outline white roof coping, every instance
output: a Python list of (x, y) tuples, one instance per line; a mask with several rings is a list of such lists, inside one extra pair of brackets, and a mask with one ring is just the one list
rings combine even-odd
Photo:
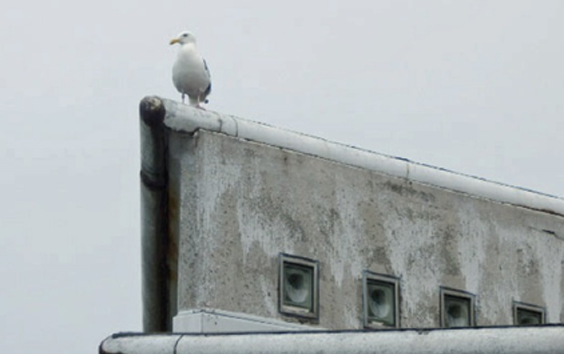
[(322, 330), (322, 328), (313, 328), (310, 326), (284, 321), (278, 319), (261, 317), (238, 312), (227, 311), (214, 308), (196, 308), (198, 309), (180, 310), (173, 320), (173, 332), (183, 332), (198, 333), (213, 332), (220, 333), (248, 332), (301, 331)]
[(503, 353), (522, 354), (564, 354), (564, 328), (561, 324), (527, 327), (497, 327), (483, 328), (408, 330), (356, 331), (300, 332), (230, 334), (205, 333), (201, 334), (163, 334), (157, 335), (123, 334), (113, 335), (102, 342), (99, 348), (99, 354), (244, 354), (256, 354), (260, 353), (279, 354), (287, 353), (302, 354), (375, 354), (379, 353), (396, 354), (421, 354), (438, 353), (461, 354), (495, 354)]
[(382, 173), (416, 182), (464, 193), (474, 196), (548, 213), (564, 216), (564, 199), (530, 190), (458, 173), (444, 169), (366, 150), (333, 142), (301, 133), (285, 130), (269, 125), (211, 111), (196, 108), (175, 101), (153, 97), (145, 99), (154, 100), (161, 100), (165, 109), (164, 125), (173, 130), (190, 133), (202, 129), (279, 147)]

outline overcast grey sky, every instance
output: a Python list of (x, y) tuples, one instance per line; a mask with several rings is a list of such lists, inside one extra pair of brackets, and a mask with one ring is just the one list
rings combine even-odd
[(2, 289), (0, 297), (0, 352), (93, 353), (102, 339), (115, 331), (141, 331), (138, 104), (142, 96), (155, 94), (179, 100), (171, 81), (171, 67), (177, 50), (167, 42), (185, 28), (194, 32), (210, 67), (214, 89), (207, 108), (392, 155), (564, 197), (564, 166), (562, 162), (564, 103), (564, 0), (441, 1), (437, 0), (259, 1), (137, 1), (3, 0), (0, 15), (1, 69), (0, 106), (0, 193), (0, 250)]

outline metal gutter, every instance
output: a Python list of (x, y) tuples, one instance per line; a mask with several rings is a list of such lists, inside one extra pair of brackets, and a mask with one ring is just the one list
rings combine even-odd
[(210, 111), (201, 110), (178, 102), (159, 98), (163, 103), (166, 111), (164, 123), (169, 129), (190, 133), (203, 129), (299, 152), (366, 169), (449, 190), (465, 193), (473, 196), (553, 214), (564, 216), (564, 199), (549, 195), (472, 176), (462, 174), (440, 168), (418, 163), (402, 158), (385, 155), (354, 147), (328, 141), (320, 138), (281, 129), (268, 125)]
[(141, 162), (140, 178), (141, 182), (141, 212), (142, 288), (143, 314), (143, 328), (145, 332), (161, 332), (172, 331), (172, 318), (176, 313), (176, 290), (175, 285), (171, 280), (171, 276), (175, 271), (175, 264), (171, 264), (171, 260), (166, 257), (170, 247), (175, 244), (170, 239), (168, 227), (168, 216), (167, 161), (166, 157), (167, 141), (163, 122), (166, 110), (158, 98), (147, 97), (140, 104)]
[(437, 353), (462, 354), (499, 354), (503, 353), (524, 354), (564, 354), (564, 325), (547, 325), (530, 327), (491, 327), (487, 328), (387, 330), (368, 332), (362, 331), (293, 332), (260, 334), (256, 333), (240, 334), (178, 334), (158, 335), (116, 334), (103, 341), (98, 349), (100, 354), (232, 354), (256, 354), (260, 353), (281, 354), (293, 353), (298, 354), (376, 354), (380, 353), (393, 354), (433, 354)]

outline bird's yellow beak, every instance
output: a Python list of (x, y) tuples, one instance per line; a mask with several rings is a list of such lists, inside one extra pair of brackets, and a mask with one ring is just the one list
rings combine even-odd
[(178, 43), (179, 43), (179, 39), (178, 38), (174, 38), (176, 39), (172, 39), (170, 42), (170, 46), (171, 45)]

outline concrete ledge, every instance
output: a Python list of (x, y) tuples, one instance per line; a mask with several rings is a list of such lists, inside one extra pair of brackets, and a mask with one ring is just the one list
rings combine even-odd
[[(548, 213), (564, 216), (564, 199), (533, 191), (462, 174), (396, 157), (381, 154), (332, 142), (319, 138), (281, 129), (268, 125), (210, 111), (201, 110), (178, 102), (165, 99), (160, 99), (165, 109), (164, 123), (166, 127), (176, 131), (191, 133), (201, 129), (217, 132), (240, 138), (262, 143), (311, 155), (341, 163), (378, 172), (437, 187), (464, 193), (478, 197)], [(144, 100), (154, 100), (159, 98), (148, 97)]]
[(176, 333), (181, 332), (188, 333), (229, 333), (252, 332), (279, 332), (313, 330), (311, 326), (306, 326), (255, 316), (214, 309), (194, 309), (181, 312), (173, 318), (173, 331)]
[(102, 342), (99, 349), (99, 354), (174, 354), (221, 354), (276, 353), (315, 354), (319, 353), (332, 354), (375, 354), (379, 353), (396, 354), (421, 354), (438, 353), (461, 354), (498, 354), (502, 353), (523, 354), (555, 354), (564, 353), (564, 328), (561, 324), (553, 326), (519, 327), (477, 328), (470, 329), (398, 330), (371, 332), (353, 331), (331, 332), (301, 332), (269, 334), (206, 334), (202, 335), (192, 334), (148, 335), (124, 334), (111, 336)]

